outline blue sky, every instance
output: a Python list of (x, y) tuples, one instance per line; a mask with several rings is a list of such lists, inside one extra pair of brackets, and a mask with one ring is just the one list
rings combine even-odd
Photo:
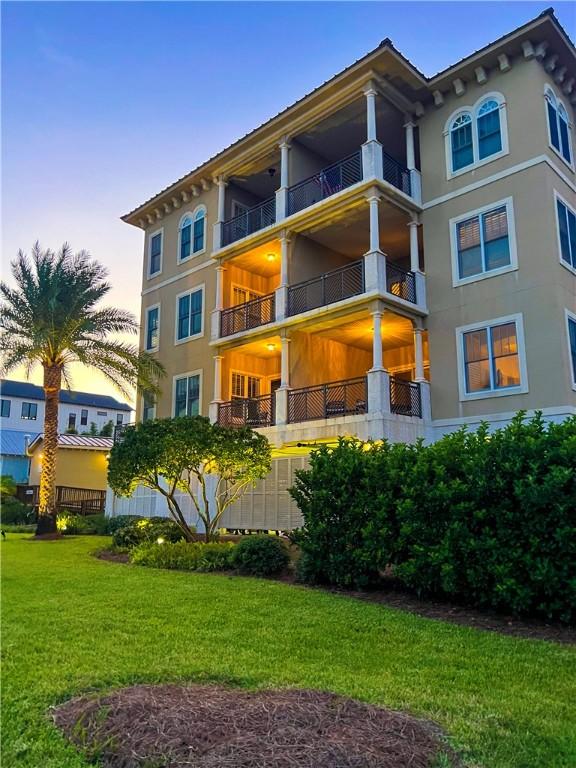
[[(55, 248), (67, 239), (75, 249), (86, 248), (109, 268), (114, 288), (109, 300), (136, 313), (139, 309), (142, 232), (122, 223), (118, 217), (351, 63), (387, 37), (425, 74), (431, 75), (532, 18), (549, 6), (549, 2), (403, 2), (211, 2), (2, 2), (2, 273), (19, 248), (28, 249), (34, 240)], [(576, 30), (574, 3), (555, 3), (556, 14), (572, 38)], [(74, 380), (75, 387), (89, 386), (90, 379), (79, 373)]]

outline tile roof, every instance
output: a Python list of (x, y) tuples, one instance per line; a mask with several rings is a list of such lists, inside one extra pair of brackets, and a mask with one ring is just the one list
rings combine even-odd
[[(74, 448), (96, 450), (104, 450), (109, 451), (113, 446), (113, 438), (109, 437), (98, 437), (70, 434), (60, 434), (58, 437), (58, 447), (63, 448)], [(39, 444), (43, 438), (43, 433), (37, 435), (35, 439), (30, 444), (31, 448)]]
[(0, 454), (6, 456), (26, 456), (26, 437), (29, 444), (38, 436), (38, 432), (27, 432), (15, 430), (0, 429)]
[[(84, 406), (89, 406), (127, 412), (134, 410), (129, 405), (110, 396), (63, 389), (60, 393), (60, 402), (73, 405)], [(44, 401), (44, 391), (42, 387), (31, 383), (12, 380), (2, 379), (0, 382), (0, 393), (4, 396), (21, 397), (33, 400)]]

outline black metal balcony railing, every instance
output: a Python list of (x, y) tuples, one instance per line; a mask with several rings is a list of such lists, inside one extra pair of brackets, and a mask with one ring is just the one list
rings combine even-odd
[(219, 403), (218, 408), (218, 425), (228, 427), (235, 427), (248, 426), (253, 428), (271, 426), (275, 424), (275, 399), (273, 394), (267, 394), (252, 398), (234, 398), (230, 401)]
[(392, 413), (422, 418), (421, 392), (421, 388), (418, 382), (407, 381), (390, 375), (390, 408)]
[(287, 315), (292, 316), (309, 310), (328, 305), (365, 292), (364, 269), (364, 260), (362, 259), (307, 281), (289, 287), (288, 296)]
[(417, 303), (416, 280), (414, 272), (409, 271), (395, 265), (388, 260), (386, 263), (386, 289), (388, 293), (413, 303)]
[(288, 423), (295, 423), (318, 419), (332, 418), (352, 414), (363, 414), (367, 412), (367, 377), (353, 379), (329, 383), (288, 391)]
[(290, 215), (302, 210), (362, 180), (362, 165), (361, 152), (357, 151), (351, 155), (324, 169), (307, 179), (289, 188), (288, 193), (287, 214)]
[(115, 425), (114, 430), (113, 436), (113, 440), (114, 444), (120, 443), (123, 439), (128, 430), (134, 428), (136, 424), (121, 424), (119, 425)]
[(388, 182), (411, 197), (411, 182), (410, 171), (389, 155), (383, 151), (383, 179)]
[(220, 316), (220, 336), (225, 337), (240, 332), (273, 322), (275, 319), (275, 294), (272, 293), (230, 308), (222, 310)]
[(275, 223), (276, 215), (276, 201), (274, 196), (229, 220), (222, 224), (221, 245), (223, 247)]

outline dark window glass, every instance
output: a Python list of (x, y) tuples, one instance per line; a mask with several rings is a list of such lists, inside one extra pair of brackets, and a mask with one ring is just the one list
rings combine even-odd
[(159, 311), (158, 307), (156, 307), (147, 311), (146, 348), (146, 349), (151, 350), (158, 347), (159, 335)]
[(37, 403), (27, 403), (22, 403), (21, 418), (29, 420), (37, 420)]
[(6, 399), (2, 399), (1, 402), (1, 417), (6, 417), (6, 418), (10, 417), (11, 405), (11, 401)]
[(153, 395), (149, 392), (145, 392), (143, 396), (143, 405), (142, 420), (145, 421), (151, 420), (154, 416), (154, 412), (155, 404)]
[(560, 113), (559, 115), (559, 129), (560, 137), (561, 153), (565, 160), (569, 163), (571, 162), (571, 158), (569, 136), (569, 132), (568, 123)]
[(547, 108), (551, 142), (554, 147), (560, 152), (560, 144), (558, 128), (557, 115), (557, 111), (554, 105), (549, 101), (547, 101)]
[(573, 381), (576, 385), (576, 320), (569, 318), (568, 321), (568, 325), (569, 339)]
[(195, 253), (204, 249), (204, 231), (205, 217), (203, 212), (201, 212), (196, 215), (194, 222), (194, 235), (193, 252)]
[(88, 410), (86, 409), (82, 409), (81, 411), (80, 424), (83, 426), (87, 425), (88, 421)]
[(477, 124), (478, 128), (479, 155), (479, 159), (483, 159), (502, 150), (499, 108), (496, 102), (489, 103), (495, 106), (490, 106), (487, 111), (479, 115)]
[(178, 332), (177, 339), (181, 340), (202, 332), (202, 323), (203, 301), (202, 291), (198, 290), (179, 298), (178, 303)]
[(122, 425), (123, 423), (123, 415), (122, 413), (118, 413), (116, 416), (116, 424), (118, 425)]
[(558, 199), (557, 206), (559, 231), (561, 254), (562, 259), (568, 264), (576, 269), (576, 215), (571, 211)]
[(470, 117), (466, 116), (458, 121), (451, 131), (452, 163), (453, 172), (473, 163), (472, 123)]
[(158, 233), (151, 238), (150, 251), (150, 274), (152, 275), (158, 273), (161, 267), (162, 236), (162, 233)]
[(180, 233), (180, 260), (186, 259), (190, 255), (191, 250), (191, 236), (192, 226), (189, 220), (186, 219)]
[(74, 413), (70, 413), (68, 419), (68, 429), (72, 429), (76, 427), (76, 414)]

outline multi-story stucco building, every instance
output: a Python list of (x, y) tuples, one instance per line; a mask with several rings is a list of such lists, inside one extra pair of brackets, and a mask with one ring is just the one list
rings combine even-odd
[(246, 423), (263, 431), (276, 447), (273, 473), (229, 513), (226, 522), (231, 528), (291, 527), (296, 519), (287, 492), (295, 466), (301, 466), (311, 445), (347, 434), (366, 439), (431, 440), (463, 424), (504, 423), (519, 409), (540, 410), (555, 420), (576, 412), (576, 198), (573, 124), (576, 99), (576, 51), (551, 10), (433, 77), (426, 77), (387, 40), (357, 62), (124, 217), (145, 232), (142, 302), (142, 347), (158, 355), (169, 375), (159, 400), (139, 403), (138, 418), (202, 413), (229, 426)]

